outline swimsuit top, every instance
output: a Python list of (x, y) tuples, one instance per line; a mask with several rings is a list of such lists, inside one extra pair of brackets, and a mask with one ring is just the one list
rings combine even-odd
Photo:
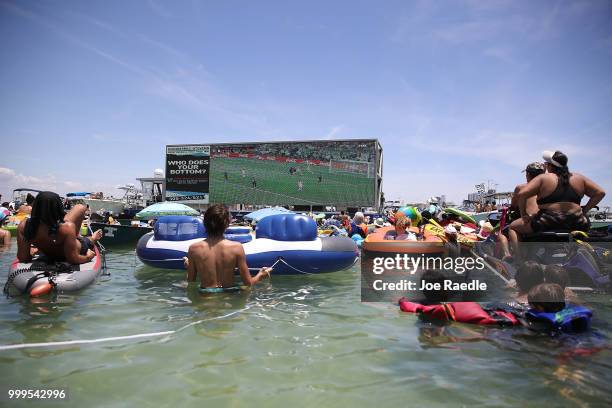
[(564, 188), (558, 179), (557, 186), (553, 192), (549, 195), (543, 198), (538, 199), (537, 202), (538, 205), (555, 203), (562, 202), (571, 202), (580, 205), (582, 197), (576, 192), (569, 182)]

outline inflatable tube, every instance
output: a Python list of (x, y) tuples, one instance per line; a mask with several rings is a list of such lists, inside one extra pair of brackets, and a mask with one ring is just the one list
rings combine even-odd
[(11, 237), (16, 237), (17, 235), (17, 228), (18, 226), (13, 224), (10, 224), (2, 226), (2, 229), (9, 231), (9, 232), (11, 235)]
[[(443, 240), (427, 230), (424, 231), (424, 239), (419, 241), (407, 240), (400, 240), (384, 239), (389, 234), (394, 234), (394, 227), (381, 227), (371, 234), (369, 234), (362, 244), (362, 252), (370, 254), (383, 254), (387, 253), (398, 254), (428, 254), (433, 256), (438, 255), (443, 255), (446, 250)], [(410, 231), (417, 234), (420, 230), (416, 227), (412, 227)]]
[(224, 234), (225, 238), (234, 241), (239, 242), (243, 244), (249, 242), (253, 239), (252, 232), (251, 228), (245, 227), (241, 227), (237, 226), (235, 227), (229, 226)]
[[(473, 234), (469, 234), (457, 233), (457, 241), (463, 248), (470, 249), (474, 247), (475, 243), (479, 241), (477, 235)], [(430, 233), (442, 239), (442, 240), (446, 240), (446, 234), (444, 228), (433, 224), (429, 224), (425, 226), (425, 231)]]
[(13, 287), (23, 294), (27, 293), (35, 296), (38, 292), (43, 292), (38, 295), (49, 293), (40, 286), (46, 286), (51, 282), (52, 289), (61, 292), (70, 292), (77, 291), (93, 283), (99, 276), (103, 268), (103, 257), (96, 245), (95, 250), (95, 256), (90, 262), (83, 264), (73, 265), (66, 262), (56, 263), (47, 263), (43, 257), (38, 257), (29, 263), (22, 263), (16, 258), (11, 265), (9, 275), (7, 282), (7, 289)]
[[(353, 265), (358, 256), (358, 251), (352, 239), (344, 237), (318, 237), (316, 223), (308, 217), (294, 214), (279, 214), (264, 218), (257, 225), (255, 236), (231, 228), (226, 231), (226, 238), (241, 242), (244, 248), (249, 268), (259, 268), (277, 263), (274, 269), (274, 274), (288, 274), (305, 273), (309, 274), (333, 272), (345, 269)], [(140, 238), (136, 250), (137, 255), (142, 262), (150, 266), (167, 269), (184, 269), (183, 258), (187, 253), (189, 246), (206, 238), (206, 232), (201, 220), (193, 217), (181, 216), (159, 217), (153, 233), (147, 234)]]
[(478, 226), (478, 222), (470, 215), (460, 210), (453, 208), (445, 208), (443, 211), (446, 213), (454, 215), (462, 219), (467, 222), (471, 223)]

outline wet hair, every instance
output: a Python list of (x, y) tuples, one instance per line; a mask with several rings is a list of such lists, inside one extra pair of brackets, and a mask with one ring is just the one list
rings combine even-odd
[(534, 261), (526, 261), (518, 268), (516, 273), (515, 278), (519, 292), (523, 293), (527, 292), (535, 286), (540, 284), (544, 282), (544, 275), (542, 265)]
[(229, 225), (230, 223), (230, 213), (224, 205), (220, 204), (214, 204), (207, 209), (204, 215), (204, 224), (206, 228), (208, 235), (217, 237), (222, 235)]
[(562, 186), (566, 187), (569, 183), (569, 179), (570, 175), (569, 169), (567, 165), (568, 161), (568, 157), (563, 153), (559, 151), (555, 151), (552, 157), (554, 161), (561, 165), (561, 167), (558, 167), (552, 163), (549, 167), (552, 173), (557, 175)]
[[(421, 277), (421, 282), (429, 283), (433, 284), (438, 283), (441, 289), (437, 290), (431, 289), (423, 289), (422, 292), (425, 297), (427, 303), (433, 304), (447, 301), (449, 297), (449, 293), (444, 289), (444, 280), (447, 278), (444, 271), (439, 270), (435, 270), (427, 269)], [(422, 287), (423, 283), (421, 283)]]
[(570, 282), (569, 274), (567, 270), (561, 266), (557, 265), (547, 265), (544, 269), (544, 279), (546, 283), (552, 283), (557, 284), (564, 289), (569, 286)]
[(4, 202), (0, 205), (3, 207), (8, 208), (9, 206), (9, 202)]
[(30, 193), (28, 193), (26, 197), (26, 201), (27, 205), (31, 206), (33, 203), (35, 199), (35, 197)]
[(50, 191), (45, 191), (40, 193), (39, 193), (33, 202), (31, 215), (29, 220), (27, 221), (24, 233), (24, 237), (28, 240), (32, 240), (35, 236), (41, 222), (45, 224), (49, 227), (49, 235), (53, 236), (57, 234), (60, 224), (64, 222), (65, 210), (61, 199), (58, 194)]
[(544, 312), (551, 313), (555, 313), (565, 308), (565, 297), (563, 288), (559, 285), (554, 283), (542, 283), (531, 288), (528, 294), (528, 303), (534, 308), (540, 307)]

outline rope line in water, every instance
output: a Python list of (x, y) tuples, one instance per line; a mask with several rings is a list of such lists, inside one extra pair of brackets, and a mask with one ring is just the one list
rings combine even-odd
[(296, 271), (296, 272), (308, 275), (313, 275), (315, 274), (305, 271), (303, 271), (293, 266), (288, 263), (283, 259), (279, 257), (280, 258), (276, 261), (274, 265), (276, 265), (276, 263), (281, 262), (287, 266), (288, 267)]
[[(244, 308), (224, 315), (201, 320), (187, 324), (175, 330), (145, 333), (131, 335), (110, 337), (93, 339), (83, 339), (63, 341), (54, 342), (28, 343), (4, 345), (0, 345), (0, 351), (14, 350), (18, 349), (35, 348), (46, 348), (66, 346), (72, 345), (91, 344), (143, 338), (148, 338), (173, 335), (193, 326), (209, 321), (224, 319), (248, 310), (252, 306), (248, 305)], [(287, 263), (285, 260), (280, 257), (269, 267), (273, 269), (280, 261), (288, 267), (302, 274), (313, 275), (312, 273), (300, 270)], [(261, 269), (259, 268), (248, 268), (251, 269)]]
[(244, 308), (224, 315), (201, 320), (187, 324), (175, 330), (155, 332), (137, 334), (131, 335), (110, 337), (93, 339), (83, 339), (63, 341), (54, 342), (30, 343), (4, 345), (0, 345), (0, 351), (30, 348), (46, 348), (66, 346), (72, 345), (91, 344), (127, 340), (142, 338), (158, 337), (172, 335), (191, 327), (207, 321), (220, 320), (243, 312), (252, 307), (248, 305)]

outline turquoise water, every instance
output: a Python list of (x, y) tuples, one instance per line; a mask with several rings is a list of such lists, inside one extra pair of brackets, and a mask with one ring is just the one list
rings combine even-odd
[[(612, 381), (612, 354), (610, 346), (612, 308), (609, 297), (591, 296), (591, 306), (595, 309), (594, 332), (580, 336), (556, 338), (535, 335), (520, 329), (505, 330), (456, 324), (439, 329), (418, 321), (415, 316), (399, 312), (396, 306), (384, 304), (361, 304), (359, 263), (352, 270), (317, 276), (275, 276), (272, 281), (243, 294), (200, 296), (194, 288), (185, 289), (180, 272), (154, 269), (141, 264), (130, 249), (110, 251), (107, 258), (110, 276), (101, 278), (95, 285), (79, 293), (35, 302), (24, 298), (0, 299), (0, 344), (92, 339), (180, 329), (194, 323), (176, 333), (157, 337), (48, 348), (0, 351), (0, 372), (2, 388), (68, 388), (70, 406), (249, 406), (284, 407), (288, 405), (336, 407), (357, 406), (537, 406), (611, 406), (610, 385)], [(14, 245), (0, 254), (0, 271), (4, 283), (16, 249)], [(4, 401), (3, 406), (21, 405)]]

